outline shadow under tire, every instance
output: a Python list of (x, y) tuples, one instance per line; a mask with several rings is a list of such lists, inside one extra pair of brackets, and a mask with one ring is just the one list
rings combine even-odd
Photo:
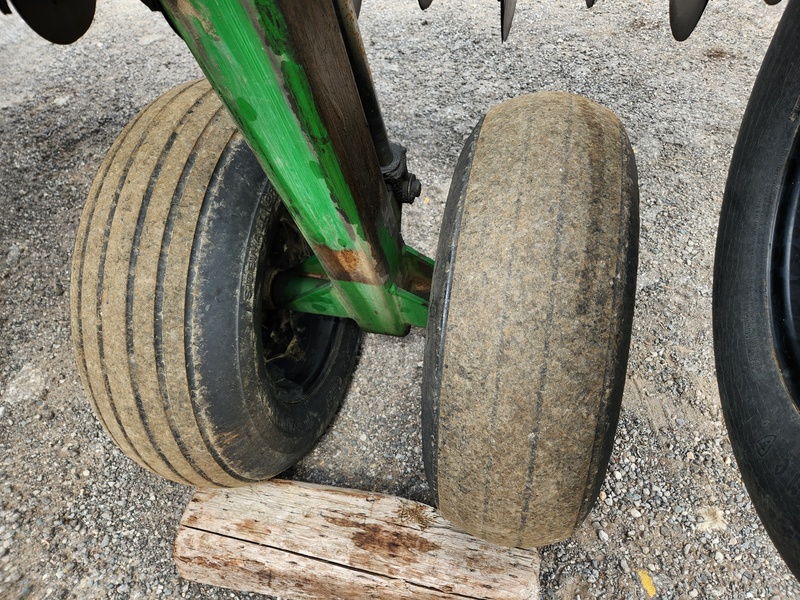
[(270, 309), (263, 297), (264, 282), (273, 271), (289, 268), (310, 254), (248, 146), (205, 79), (176, 87), (145, 108), (122, 132), (107, 155), (95, 179), (79, 227), (72, 267), (71, 313), (74, 348), (83, 385), (101, 423), (122, 451), (142, 466), (170, 480), (197, 486), (233, 486), (270, 478), (294, 464), (319, 439), (340, 405), (355, 367), (361, 335), (359, 328), (349, 320)]
[(527, 548), (543, 546), (566, 538), (583, 522), (598, 495), (611, 453), (624, 385), (634, 303), (638, 244), (638, 189), (634, 157), (622, 125), (611, 112), (580, 96), (547, 92), (511, 99), (491, 109), (469, 137), (457, 164), (446, 205), (435, 265), (423, 371), (423, 457), (429, 483), (442, 514), (470, 533), (499, 544)]
[(713, 312), (715, 362), (723, 413), (736, 460), (751, 500), (772, 541), (795, 576), (800, 578), (800, 367), (800, 118), (800, 25), (800, 2), (792, 0), (787, 6), (762, 65), (745, 112), (733, 154), (721, 212), (714, 267)]

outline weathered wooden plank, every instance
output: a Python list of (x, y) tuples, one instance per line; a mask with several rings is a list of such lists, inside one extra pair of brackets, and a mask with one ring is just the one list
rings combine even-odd
[(433, 599), (447, 598), (516, 599), (538, 599), (539, 553), (496, 546), (458, 530), (426, 505), (387, 495), (293, 482), (275, 480), (264, 484), (230, 490), (204, 490), (196, 492), (184, 514), (176, 539), (174, 556), (182, 578), (245, 591), (254, 591), (291, 599), (330, 598)]
[(252, 592), (259, 592), (293, 600), (320, 599), (353, 599), (441, 600), (454, 597), (450, 594), (418, 586), (404, 580), (388, 578), (276, 549), (192, 529), (181, 529), (177, 542), (181, 547), (181, 556), (178, 562), (181, 577), (217, 586)]

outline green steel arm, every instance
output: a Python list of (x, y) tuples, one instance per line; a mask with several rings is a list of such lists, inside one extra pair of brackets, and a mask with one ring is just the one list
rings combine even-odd
[[(283, 307), (299, 311), (343, 317), (349, 316), (346, 308), (332, 292), (332, 286), (316, 257), (312, 257), (297, 269), (277, 277), (273, 287), (272, 300)], [(389, 287), (388, 292), (396, 301), (406, 323), (418, 327), (426, 327), (428, 311), (428, 301), (433, 264), (432, 260), (418, 253), (409, 247), (405, 247), (402, 256), (402, 271), (406, 276), (406, 289), (395, 285)], [(351, 282), (340, 282), (343, 287), (365, 285)]]
[(328, 278), (322, 285), (317, 277), (314, 291), (302, 287), (309, 282), (296, 281), (296, 289), (306, 289), (305, 296), (283, 299), (290, 308), (354, 318), (364, 330), (397, 335), (406, 334), (410, 325), (423, 326), (427, 318), (427, 296), (422, 285), (414, 289), (413, 281), (423, 276), (418, 266), (428, 261), (404, 246), (400, 234), (400, 210), (383, 181), (331, 0), (164, 0), (165, 9), (249, 142)]

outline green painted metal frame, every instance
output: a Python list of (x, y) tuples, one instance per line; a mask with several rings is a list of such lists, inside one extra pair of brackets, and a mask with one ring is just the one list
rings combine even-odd
[(290, 273), (282, 273), (272, 293), (272, 302), (295, 310), (353, 318), (366, 331), (404, 336), (411, 326), (426, 325), (433, 261), (404, 245), (400, 232), (400, 209), (382, 178), (331, 0), (164, 0), (164, 9), (191, 50), (205, 74), (229, 110), (316, 256)]

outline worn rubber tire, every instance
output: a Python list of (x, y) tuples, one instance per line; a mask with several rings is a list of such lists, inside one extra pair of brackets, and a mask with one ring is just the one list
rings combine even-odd
[[(289, 467), (314, 444), (334, 415), (351, 379), (361, 333), (352, 321), (264, 309), (261, 291), (267, 265), (280, 262), (289, 245), (281, 203), (258, 163), (207, 82), (202, 80), (179, 86), (145, 108), (119, 136), (97, 174), (79, 226), (72, 270), (71, 310), (74, 347), (83, 384), (100, 421), (122, 451), (144, 467), (171, 480), (198, 486), (230, 486), (267, 479)], [(267, 356), (267, 348), (279, 343), (279, 355)], [(304, 332), (317, 334), (311, 342)], [(293, 372), (308, 366), (308, 373)]]
[(423, 388), (423, 453), (428, 479), (442, 514), (465, 530), (495, 543), (526, 548), (551, 544), (570, 536), (590, 511), (602, 483), (610, 455), (623, 391), (634, 303), (638, 242), (638, 189), (634, 157), (622, 125), (611, 112), (586, 99), (563, 93), (539, 93), (510, 100), (490, 110), (469, 138), (457, 164), (445, 210), (436, 261), (425, 352)]
[[(713, 298), (713, 319), (716, 368), (723, 413), (737, 463), (753, 504), (772, 540), (794, 575), (800, 579), (800, 368), (800, 355), (786, 334), (797, 333), (800, 301), (796, 282), (800, 280), (800, 221), (797, 207), (792, 207), (792, 196), (800, 193), (800, 1), (792, 0), (786, 8), (758, 76), (746, 110), (731, 163), (722, 206), (715, 259)], [(796, 314), (789, 320), (787, 308)]]

